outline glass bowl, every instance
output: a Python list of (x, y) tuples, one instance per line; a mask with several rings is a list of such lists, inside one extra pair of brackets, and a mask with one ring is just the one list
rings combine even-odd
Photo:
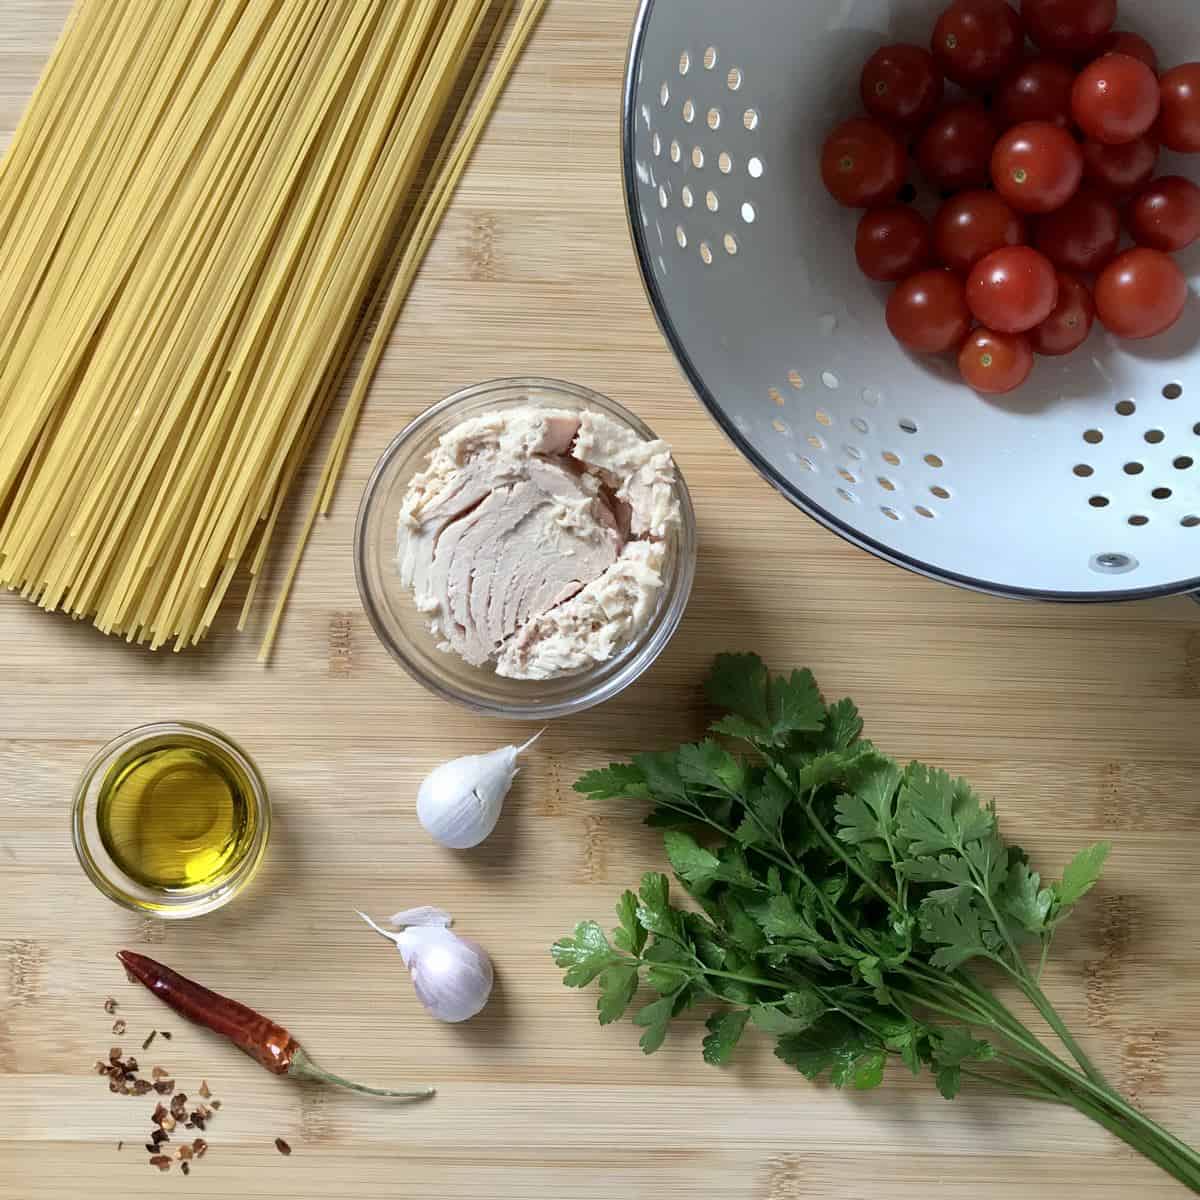
[(367, 615), (384, 646), (414, 679), (442, 698), (486, 714), (521, 720), (545, 720), (577, 713), (607, 701), (628, 687), (652, 665), (675, 634), (690, 599), (696, 564), (696, 516), (685, 481), (676, 467), (681, 524), (669, 540), (663, 587), (652, 619), (617, 655), (582, 672), (544, 681), (513, 680), (497, 675), (490, 665), (475, 668), (453, 653), (441, 652), (411, 594), (402, 585), (397, 565), (399, 516), (411, 479), (426, 467), (428, 457), (442, 436), (467, 418), (490, 412), (534, 404), (577, 411), (594, 408), (650, 440), (656, 436), (641, 420), (613, 401), (584, 387), (540, 377), (491, 381), (462, 390), (430, 408), (399, 434), (382, 456), (369, 481), (360, 507), (355, 536), (355, 561), (358, 586)]
[[(270, 801), (261, 776), (252, 759), (234, 742), (208, 726), (187, 722), (161, 722), (133, 728), (104, 746), (87, 765), (76, 789), (72, 812), (72, 835), (77, 856), (87, 876), (102, 893), (117, 904), (142, 914), (167, 919), (191, 918), (215, 911), (237, 896), (254, 878), (265, 856), (271, 827)], [(130, 877), (107, 851), (98, 824), (98, 803), (103, 786), (115, 764), (161, 747), (179, 745), (181, 739), (209, 747), (232, 762), (246, 780), (253, 827), (249, 846), (232, 868), (219, 881), (180, 888), (154, 888)]]

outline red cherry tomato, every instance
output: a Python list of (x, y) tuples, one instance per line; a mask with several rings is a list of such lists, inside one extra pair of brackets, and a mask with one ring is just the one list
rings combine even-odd
[(868, 112), (879, 120), (902, 127), (909, 127), (921, 123), (932, 115), (941, 101), (944, 89), (943, 81), (929, 52), (915, 45), (895, 44), (881, 48), (867, 62), (861, 78), (861, 98)]
[(1097, 52), (1113, 26), (1117, 15), (1117, 0), (1022, 0), (1021, 12), (1028, 35), (1042, 50), (1082, 55)]
[(1109, 330), (1121, 338), (1142, 339), (1152, 337), (1169, 329), (1180, 317), (1186, 304), (1188, 292), (1186, 279), (1174, 260), (1160, 251), (1138, 247), (1126, 251), (1111, 263), (1100, 276), (1095, 289), (1095, 304), (1100, 319)]
[(954, 191), (987, 186), (991, 155), (999, 134), (996, 122), (983, 106), (975, 101), (949, 107), (934, 118), (917, 143), (916, 158), (922, 174), (933, 187), (943, 191)]
[(919, 273), (902, 282), (894, 291), (888, 302), (886, 317), (888, 326), (894, 337), (912, 351), (920, 353), (941, 353), (957, 348), (970, 330), (971, 318), (962, 281), (950, 271), (935, 269)]
[(1029, 338), (1021, 334), (1011, 334), (980, 328), (972, 332), (960, 351), (958, 365), (965, 382), (976, 391), (983, 394), (1003, 394), (1013, 391), (1027, 380), (1034, 366), (1033, 350)]
[(1157, 143), (1147, 136), (1124, 145), (1109, 146), (1093, 141), (1086, 142), (1083, 147), (1085, 181), (1111, 197), (1118, 200), (1129, 196), (1151, 180), (1157, 165), (1160, 152)]
[(933, 228), (933, 245), (936, 256), (943, 265), (964, 275), (982, 258), (1001, 247), (1025, 244), (1027, 233), (1024, 219), (1014, 212), (995, 192), (977, 190), (957, 194), (944, 203), (934, 219)]
[(1058, 272), (1059, 298), (1054, 310), (1046, 320), (1029, 332), (1028, 336), (1035, 352), (1040, 355), (1054, 357), (1067, 355), (1079, 348), (1088, 339), (1095, 320), (1095, 306), (1091, 293), (1084, 283), (1070, 274)]
[(975, 265), (968, 279), (966, 293), (970, 310), (979, 322), (988, 328), (1003, 333), (1023, 333), (1042, 323), (1051, 314), (1058, 300), (1058, 284), (1055, 269), (1048, 259), (1036, 250), (1023, 246), (998, 249)]
[(1019, 15), (1005, 0), (956, 0), (941, 16), (936, 24), (931, 43), (934, 58), (943, 75), (965, 88), (983, 87), (996, 81), (1020, 61), (1024, 44), (1024, 32)]
[(924, 218), (913, 209), (902, 204), (867, 212), (859, 223), (856, 240), (856, 258), (863, 273), (871, 279), (886, 282), (897, 282), (929, 265), (932, 257), (930, 228)]
[(996, 111), (1004, 128), (1032, 121), (1046, 121), (1066, 129), (1071, 125), (1071, 98), (1077, 72), (1060, 61), (1049, 58), (1037, 58), (1028, 62), (1007, 77), (996, 96)]
[(1177, 67), (1163, 75), (1161, 81), (1161, 113), (1160, 128), (1162, 141), (1169, 149), (1184, 153), (1200, 153), (1200, 62), (1192, 62)]
[(1030, 122), (1018, 126), (1006, 133), (996, 145), (991, 162), (992, 179), (998, 192), (1014, 207), (1023, 212), (1034, 213), (1051, 212), (1066, 203), (1078, 189), (1083, 174), (1083, 154), (1078, 144), (1065, 130), (1047, 122)]
[(1149, 132), (1158, 116), (1160, 105), (1159, 83), (1155, 73), (1141, 60), (1122, 54), (1106, 54), (1087, 66), (1076, 80), (1072, 95), (1072, 112), (1076, 122), (1088, 137), (1105, 144), (1116, 145), (1125, 144)]
[(1115, 257), (1121, 240), (1121, 217), (1116, 205), (1096, 192), (1082, 190), (1062, 208), (1038, 219), (1034, 244), (1056, 267), (1070, 271), (1089, 273), (1099, 271)]
[(1144, 38), (1134, 33), (1122, 31), (1114, 31), (1103, 40), (1100, 47), (1100, 53), (1115, 53), (1124, 54), (1139, 59), (1157, 74), (1159, 65), (1157, 53), (1152, 45)]
[(826, 141), (822, 155), (822, 175), (827, 188), (839, 203), (848, 207), (871, 207), (892, 201), (904, 183), (907, 164), (905, 149), (899, 140), (880, 123), (866, 118), (856, 118), (840, 124)]
[(1139, 245), (1170, 253), (1181, 251), (1200, 239), (1200, 187), (1180, 176), (1166, 176), (1155, 181), (1140, 192), (1128, 208), (1127, 219), (1131, 235)]

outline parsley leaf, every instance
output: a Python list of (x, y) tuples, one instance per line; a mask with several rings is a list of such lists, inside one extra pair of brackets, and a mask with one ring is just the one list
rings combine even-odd
[(601, 1025), (610, 1024), (620, 1019), (627, 1009), (638, 989), (639, 975), (635, 965), (622, 965), (609, 967), (599, 975), (600, 993), (598, 1004), (599, 1021)]
[(1014, 920), (1021, 929), (1030, 935), (1039, 937), (1047, 932), (1047, 921), (1055, 900), (1054, 892), (1048, 888), (1042, 888), (1040, 876), (1031, 870), (1022, 854), (1011, 866), (1000, 899), (1002, 911)]
[(721, 866), (720, 860), (708, 851), (699, 846), (693, 837), (682, 831), (670, 831), (665, 834), (664, 838), (668, 859), (676, 874), (688, 884), (694, 887), (700, 887), (714, 879)]
[(566, 968), (564, 982), (568, 987), (581, 988), (589, 984), (617, 959), (601, 927), (596, 922), (586, 921), (577, 925), (573, 936), (562, 939), (554, 944), (552, 951), (556, 965)]
[(716, 742), (709, 740), (696, 745), (688, 745), (681, 748), (678, 757), (678, 768), (681, 777), (684, 781), (724, 792), (739, 798), (746, 785), (746, 767)]
[(980, 908), (974, 896), (963, 889), (935, 894), (926, 899), (920, 908), (921, 930), (926, 939), (939, 947), (930, 958), (931, 965), (942, 970), (953, 971), (975, 957), (989, 957), (1001, 940), (993, 922)]
[(1058, 903), (1063, 906), (1073, 906), (1089, 892), (1099, 880), (1105, 863), (1111, 851), (1111, 843), (1097, 843), (1077, 855), (1064, 871), (1062, 881), (1053, 888)]
[(750, 1014), (747, 1009), (717, 1012), (709, 1017), (706, 1023), (709, 1034), (703, 1040), (703, 1057), (706, 1062), (713, 1065), (722, 1065), (728, 1062), (743, 1032)]
[(650, 796), (650, 790), (645, 777), (640, 769), (632, 764), (613, 764), (605, 768), (592, 771), (580, 778), (574, 786), (574, 790), (597, 800), (622, 798), (648, 800)]
[(641, 955), (646, 943), (647, 932), (638, 920), (638, 898), (633, 892), (627, 890), (618, 902), (616, 910), (621, 926), (614, 931), (613, 940), (618, 947), (636, 957)]
[(907, 770), (900, 800), (899, 832), (908, 842), (908, 852), (915, 856), (937, 855), (945, 851), (963, 849), (968, 842), (989, 836), (995, 829), (994, 813), (980, 806), (980, 801), (963, 779), (954, 780), (945, 772), (914, 762)]
[(824, 726), (826, 711), (814, 678), (809, 671), (794, 671), (790, 677), (771, 677), (763, 661), (757, 655), (722, 655), (717, 659), (707, 686), (710, 701), (730, 714), (712, 726), (715, 731), (756, 744), (783, 747), (793, 733), (819, 733)]
[(872, 857), (882, 862), (891, 861), (892, 855), (891, 846), (896, 834), (896, 800), (902, 777), (899, 766), (881, 758), (862, 777), (854, 793), (840, 795), (836, 800), (838, 837), (849, 844), (859, 846)]

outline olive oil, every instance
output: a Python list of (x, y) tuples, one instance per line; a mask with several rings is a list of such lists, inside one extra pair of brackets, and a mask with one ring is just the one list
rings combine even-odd
[(166, 738), (136, 745), (114, 761), (102, 781), (97, 799), (96, 817), (101, 843), (115, 865), (134, 882), (146, 888), (172, 893), (214, 887), (235, 873), (255, 847), (259, 819), (252, 780), (237, 759), (212, 742), (180, 732)]

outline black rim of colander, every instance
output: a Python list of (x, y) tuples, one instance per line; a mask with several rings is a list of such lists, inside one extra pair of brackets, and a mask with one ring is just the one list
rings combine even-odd
[(646, 232), (638, 218), (640, 210), (634, 156), (636, 121), (636, 96), (646, 31), (656, 0), (641, 0), (631, 36), (623, 91), (622, 114), (622, 162), (627, 221), (633, 242), (643, 285), (658, 324), (691, 387), (727, 437), (759, 473), (794, 506), (841, 538), (881, 559), (929, 579), (997, 597), (1072, 603), (1098, 603), (1192, 595), (1200, 600), (1200, 577), (1174, 584), (1148, 588), (1086, 592), (1057, 591), (1015, 587), (959, 574), (901, 553), (857, 531), (806, 496), (764, 458), (730, 420), (691, 359), (667, 311), (665, 300), (651, 270), (651, 254)]

